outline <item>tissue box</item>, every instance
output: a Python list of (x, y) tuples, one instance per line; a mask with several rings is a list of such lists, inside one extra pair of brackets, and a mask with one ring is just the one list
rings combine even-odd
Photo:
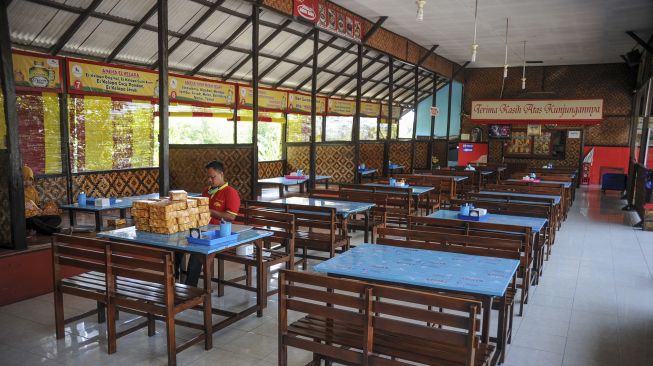
[(111, 203), (109, 198), (96, 198), (94, 203), (95, 207), (106, 207), (110, 206)]
[(487, 214), (487, 209), (481, 208), (476, 208), (471, 211), (474, 211), (478, 212), (478, 214), (479, 216), (483, 216)]

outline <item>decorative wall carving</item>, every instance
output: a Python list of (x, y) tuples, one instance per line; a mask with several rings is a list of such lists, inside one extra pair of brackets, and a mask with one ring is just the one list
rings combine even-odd
[(354, 180), (354, 172), (355, 166), (354, 159), (355, 151), (354, 146), (348, 145), (332, 145), (317, 145), (317, 175), (327, 175), (331, 176), (333, 182), (348, 183), (352, 183)]
[(287, 163), (289, 171), (295, 171), (299, 169), (303, 170), (305, 174), (310, 174), (310, 145), (287, 145)]
[(268, 162), (258, 162), (258, 175), (259, 179), (263, 179), (284, 176), (283, 165), (283, 161), (272, 161)]
[(384, 143), (361, 143), (360, 148), (360, 162), (365, 163), (367, 167), (374, 169), (378, 169), (381, 173), (383, 169)]

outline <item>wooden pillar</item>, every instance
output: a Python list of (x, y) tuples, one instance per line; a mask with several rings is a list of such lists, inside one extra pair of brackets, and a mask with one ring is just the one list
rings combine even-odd
[[(315, 180), (317, 173), (316, 159), (317, 155), (316, 147), (317, 109), (317, 87), (318, 65), (319, 43), (319, 32), (316, 28), (313, 35), (312, 75), (311, 76), (312, 81), (311, 88), (311, 131), (309, 153), (310, 188), (315, 188)], [(325, 121), (323, 121), (323, 126), (325, 125)]]
[(389, 72), (388, 97), (388, 105), (387, 128), (387, 134), (384, 143), (383, 170), (382, 168), (383, 176), (389, 176), (389, 165), (390, 143), (392, 131), (393, 104), (394, 100), (394, 58), (390, 56), (388, 63)]
[(414, 99), (413, 103), (414, 113), (413, 130), (411, 142), (411, 165), (412, 166), (408, 167), (408, 172), (412, 172), (415, 167), (416, 143), (416, 132), (418, 116), (418, 107), (419, 99), (418, 101), (419, 89), (419, 66), (415, 64), (414, 87)]
[(252, 115), (253, 121), (252, 144), (253, 142), (252, 152), (252, 199), (257, 199), (258, 181), (258, 126), (259, 98), (258, 100), (259, 92), (259, 36), (259, 26), (260, 22), (259, 5), (256, 1), (252, 6), (252, 78), (253, 100)]
[[(436, 116), (432, 115), (431, 116), (430, 135), (429, 139), (428, 154), (428, 158), (427, 156), (428, 161), (427, 165), (429, 170), (433, 169), (432, 159), (433, 151), (433, 145), (435, 130), (435, 126)], [(433, 86), (432, 91), (433, 89), (432, 102), (432, 107), (437, 107), (437, 81), (438, 79), (436, 75), (434, 75), (433, 82)]]
[(60, 128), (62, 172), (66, 178), (66, 186), (67, 192), (66, 197), (69, 204), (73, 203), (73, 193), (72, 166), (70, 156), (70, 135), (69, 126), (68, 103), (68, 95), (67, 90), (68, 80), (67, 69), (68, 71), (67, 61), (64, 59), (59, 62), (62, 62), (62, 70), (64, 70), (61, 74), (61, 84), (63, 87), (63, 91), (60, 95), (59, 101), (60, 115)]
[(447, 122), (446, 145), (446, 165), (444, 166), (448, 167), (449, 162), (448, 158), (449, 148), (450, 135), (451, 119), (452, 95), (453, 87), (452, 89), (453, 82), (453, 78), (449, 83), (448, 86), (448, 101)]
[(158, 56), (159, 78), (159, 176), (159, 192), (161, 196), (167, 195), (170, 187), (169, 144), (169, 105), (168, 82), (168, 0), (158, 0)]
[(353, 141), (355, 150), (354, 151), (354, 182), (359, 183), (358, 167), (360, 164), (360, 129), (361, 107), (362, 92), (361, 88), (362, 84), (362, 69), (363, 49), (363, 45), (359, 44), (357, 47), (357, 60), (356, 83), (356, 103), (355, 114), (353, 124)]
[(2, 108), (4, 108), (7, 134), (8, 171), (3, 173), (7, 175), (9, 195), (9, 208), (12, 244), (13, 249), (22, 250), (27, 249), (26, 238), (26, 229), (24, 205), (24, 193), (22, 173), (22, 161), (19, 146), (18, 126), (16, 106), (16, 95), (11, 48), (10, 32), (7, 12), (8, 0), (1, 0), (0, 5), (0, 82), (4, 96)]

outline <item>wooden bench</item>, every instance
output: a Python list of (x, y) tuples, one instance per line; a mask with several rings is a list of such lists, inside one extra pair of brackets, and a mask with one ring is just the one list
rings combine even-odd
[[(63, 318), (63, 299), (61, 295), (64, 291), (74, 294), (105, 293), (107, 318), (108, 352), (113, 354), (117, 349), (117, 338), (125, 333), (118, 333), (116, 327), (116, 315), (119, 309), (123, 309), (147, 316), (148, 335), (152, 336), (155, 332), (154, 319), (162, 319), (166, 324), (168, 359), (168, 365), (176, 365), (176, 354), (198, 342), (204, 340), (206, 349), (211, 348), (208, 340), (212, 337), (211, 310), (204, 307), (202, 333), (181, 345), (176, 346), (175, 327), (175, 316), (186, 310), (205, 305), (205, 294), (202, 289), (174, 283), (173, 252), (153, 248), (94, 239), (57, 235), (53, 240), (53, 262), (56, 268), (62, 265), (80, 266), (92, 270), (87, 273), (67, 279), (60, 279), (59, 268), (55, 269), (55, 314), (58, 337), (62, 330)], [(99, 249), (104, 242), (104, 251), (95, 250), (89, 251), (83, 248), (89, 246)]]
[(365, 191), (341, 190), (339, 199), (347, 201), (360, 202), (366, 202), (375, 204), (375, 206), (371, 209), (367, 220), (359, 217), (349, 218), (347, 224), (349, 230), (368, 230), (372, 233), (371, 238), (371, 243), (373, 243), (378, 229), (386, 226), (388, 217), (388, 195), (384, 193), (378, 193)]
[[(397, 366), (410, 364), (482, 366), (488, 365), (494, 351), (494, 346), (483, 343), (476, 333), (480, 330), (479, 312), (483, 306), (478, 301), (345, 279), (334, 278), (303, 272), (281, 271), (279, 282), (279, 345), (278, 365), (287, 366), (288, 346), (313, 352), (313, 366), (323, 360), (351, 365)], [(291, 323), (288, 317), (289, 310), (304, 315), (300, 319)]]
[(339, 249), (346, 250), (349, 248), (349, 239), (346, 224), (342, 224), (339, 229), (338, 225), (335, 208), (297, 205), (286, 205), (287, 211), (295, 216), (295, 249), (302, 249), (301, 258), (302, 268), (306, 269), (308, 258), (322, 260), (326, 258), (309, 254), (308, 250), (326, 252), (331, 259)]
[(521, 253), (520, 264), (518, 273), (521, 281), (517, 283), (517, 287), (521, 290), (519, 315), (523, 316), (523, 306), (528, 303), (531, 280), (531, 270), (533, 263), (532, 229), (529, 227), (496, 224), (481, 222), (465, 221), (413, 216), (410, 220), (409, 230), (423, 231), (435, 233), (456, 234), (508, 240), (519, 240), (521, 243)]
[[(249, 204), (242, 212), (245, 225), (253, 226), (260, 230), (270, 231), (273, 235), (263, 239), (265, 247), (262, 251), (262, 255), (260, 259), (255, 251), (248, 255), (238, 255), (236, 247), (220, 253), (216, 257), (218, 264), (218, 277), (213, 281), (218, 283), (218, 297), (224, 296), (224, 286), (230, 286), (257, 293), (262, 300), (262, 304), (267, 305), (267, 297), (276, 293), (276, 289), (268, 290), (267, 286), (270, 268), (274, 266), (284, 264), (286, 268), (290, 269), (294, 268), (295, 238), (295, 219), (293, 214), (268, 210), (262, 207), (253, 207)], [(225, 279), (224, 266), (224, 261), (245, 265), (245, 275), (230, 279)], [(257, 276), (256, 287), (252, 287), (252, 268), (256, 268)], [(239, 283), (244, 280), (245, 284)]]

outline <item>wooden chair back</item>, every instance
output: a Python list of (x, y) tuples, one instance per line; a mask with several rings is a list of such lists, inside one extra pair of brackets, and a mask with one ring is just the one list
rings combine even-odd
[(55, 234), (52, 238), (51, 242), (52, 246), (53, 270), (55, 286), (58, 286), (62, 276), (62, 266), (71, 267), (79, 270), (92, 271), (104, 273), (106, 269), (106, 258), (108, 250), (107, 241), (92, 238)]

